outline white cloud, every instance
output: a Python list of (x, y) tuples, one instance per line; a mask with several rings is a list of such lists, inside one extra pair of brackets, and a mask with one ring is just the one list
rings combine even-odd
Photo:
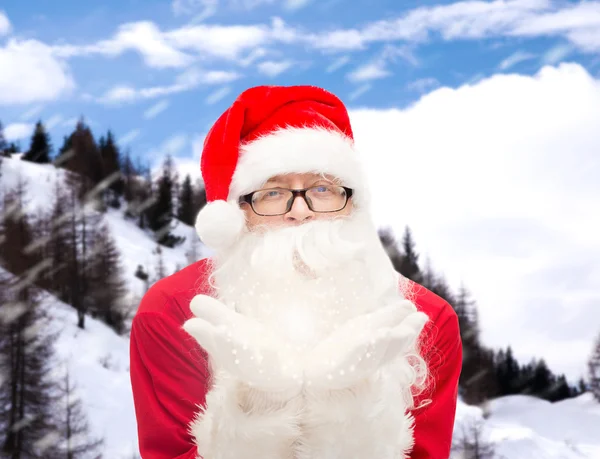
[(564, 372), (574, 379), (584, 371), (586, 355), (574, 351), (590, 346), (600, 324), (600, 268), (597, 261), (600, 257), (600, 214), (592, 210), (600, 208), (600, 164), (597, 160), (600, 143), (597, 127), (600, 123), (600, 83), (578, 64), (562, 64), (557, 68), (545, 67), (536, 75), (501, 74), (486, 78), (471, 86), (436, 89), (405, 110), (356, 110), (351, 113), (357, 148), (362, 152), (372, 191), (374, 217), (380, 226), (391, 225), (399, 235), (407, 224), (413, 229), (422, 259), (429, 255), (435, 268), (446, 274), (454, 288), (463, 280), (478, 302), (484, 342), (495, 347), (511, 345), (521, 359), (544, 356), (555, 371)]
[(161, 100), (147, 109), (148, 110), (144, 111), (143, 116), (146, 119), (150, 119), (154, 118), (167, 109), (169, 105), (169, 101), (167, 100)]
[(379, 59), (358, 67), (348, 74), (347, 77), (350, 81), (357, 82), (362, 82), (371, 80), (384, 78), (390, 76), (392, 73), (385, 68), (385, 61)]
[(206, 99), (206, 103), (210, 105), (214, 104), (226, 97), (231, 91), (231, 87), (226, 86), (216, 90), (210, 94), (209, 95)]
[[(175, 157), (184, 151), (189, 145), (189, 136), (183, 133), (178, 133), (171, 136), (164, 141), (156, 148), (154, 148), (147, 153), (148, 157), (154, 160), (154, 169), (156, 169), (161, 165), (167, 155)], [(157, 169), (156, 172), (159, 173)]]
[(42, 105), (35, 105), (21, 115), (21, 119), (26, 120), (30, 120), (37, 117), (43, 110), (44, 106)]
[[(186, 67), (201, 59), (223, 59), (236, 62), (244, 59), (243, 54), (250, 53), (251, 61), (262, 56), (267, 52), (262, 48), (273, 43), (294, 43), (308, 40), (307, 36), (285, 24), (280, 18), (274, 17), (269, 24), (239, 25), (200, 24), (190, 24), (163, 32), (154, 22), (142, 21), (122, 24), (112, 38), (87, 45), (75, 45), (67, 44), (52, 46), (55, 55), (63, 58), (98, 54), (110, 57), (116, 57), (128, 51), (135, 51), (142, 56), (146, 65), (156, 68), (181, 68)], [(259, 48), (259, 56), (252, 54)]]
[(378, 55), (369, 62), (357, 68), (346, 76), (350, 81), (359, 82), (383, 78), (393, 75), (387, 68), (389, 62), (395, 62), (400, 58), (408, 62), (414, 67), (420, 64), (409, 47), (405, 46), (400, 46), (386, 45)]
[(410, 82), (407, 86), (407, 89), (412, 90), (410, 91), (424, 92), (436, 87), (439, 86), (439, 81), (432, 77), (427, 77)]
[(196, 135), (192, 141), (192, 149), (193, 157), (194, 159), (199, 161), (200, 160), (206, 135), (202, 135)]
[(194, 61), (193, 57), (185, 53), (168, 41), (164, 34), (154, 23), (147, 21), (122, 24), (113, 38), (101, 41), (91, 45), (80, 46), (66, 45), (58, 45), (53, 48), (56, 55), (66, 57), (99, 54), (111, 57), (115, 57), (127, 51), (133, 50), (141, 54), (147, 66), (157, 68), (178, 68), (190, 65)]
[(187, 135), (183, 134), (176, 134), (169, 138), (162, 144), (161, 148), (161, 152), (165, 155), (170, 155), (174, 156), (178, 153), (187, 145), (188, 139)]
[(499, 70), (508, 70), (518, 63), (535, 58), (535, 55), (531, 53), (518, 50), (503, 60), (499, 65)]
[(248, 67), (258, 59), (265, 57), (268, 53), (266, 49), (261, 47), (259, 47), (251, 50), (247, 56), (237, 60), (237, 64), (243, 67)]
[(0, 105), (30, 104), (55, 100), (71, 92), (75, 86), (74, 81), (66, 64), (54, 56), (50, 47), (36, 40), (23, 40), (10, 39), (4, 47), (0, 47)]
[(583, 1), (575, 4), (567, 4), (562, 8), (544, 12), (521, 22), (512, 32), (513, 35), (524, 36), (562, 36), (568, 39), (576, 46), (585, 51), (591, 52), (600, 50), (600, 1)]
[(271, 41), (271, 30), (265, 25), (233, 25), (229, 26), (213, 25), (190, 25), (164, 33), (165, 40), (175, 47), (196, 52), (203, 55), (233, 60), (237, 59), (242, 52), (252, 50)]
[[(176, 16), (180, 16), (184, 15), (193, 16), (192, 22), (200, 22), (214, 15), (217, 11), (219, 7), (219, 0), (173, 0), (171, 5), (173, 12)], [(248, 12), (262, 6), (280, 3), (285, 10), (292, 11), (298, 10), (308, 5), (311, 0), (228, 0), (223, 2), (229, 11), (234, 12)]]
[(337, 59), (329, 65), (326, 69), (326, 73), (331, 73), (337, 70), (350, 62), (350, 57), (348, 56), (342, 56)]
[(118, 138), (117, 143), (121, 145), (125, 145), (130, 143), (132, 142), (139, 137), (141, 133), (141, 129), (133, 129), (122, 136)]
[(9, 20), (4, 11), (0, 11), (0, 37), (6, 35), (7, 35), (11, 32), (12, 28)]
[(185, 157), (181, 156), (173, 157), (175, 166), (181, 178), (183, 178), (189, 174), (194, 184), (198, 181), (202, 182), (201, 170), (200, 165), (200, 161), (205, 135), (203, 134), (194, 136), (191, 143), (192, 151), (191, 157), (187, 156)]
[(63, 118), (60, 114), (56, 114), (52, 116), (44, 123), (47, 129), (47, 130), (51, 130), (62, 123), (63, 122)]
[[(79, 120), (80, 119), (76, 117), (72, 117), (63, 121), (61, 124), (63, 127), (74, 128), (75, 128)], [(89, 119), (88, 121), (86, 118), (86, 124), (90, 125)]]
[(265, 61), (258, 64), (257, 67), (258, 71), (263, 74), (270, 77), (275, 77), (288, 70), (293, 66), (294, 62), (290, 60), (286, 60), (282, 61)]
[(288, 9), (289, 10), (297, 10), (303, 8), (308, 5), (311, 1), (312, 0), (285, 0), (284, 3), (284, 8)]
[(138, 100), (151, 99), (194, 89), (202, 84), (216, 84), (227, 83), (237, 79), (241, 76), (237, 72), (215, 70), (205, 71), (196, 68), (192, 68), (187, 70), (178, 76), (173, 84), (166, 86), (159, 86), (137, 89), (127, 85), (118, 85), (110, 89), (102, 96), (97, 99), (99, 103), (108, 104), (117, 104), (131, 102)]
[(172, 0), (172, 10), (176, 16), (187, 15), (194, 15), (194, 21), (200, 22), (212, 16), (216, 13), (218, 6), (218, 0)]
[(362, 85), (352, 92), (348, 97), (349, 101), (353, 101), (355, 100), (365, 93), (369, 91), (372, 87), (372, 85), (368, 83)]
[(369, 43), (395, 41), (420, 42), (430, 40), (432, 34), (439, 34), (444, 40), (473, 39), (507, 36), (525, 37), (546, 36), (564, 37), (580, 49), (590, 52), (600, 50), (600, 2), (596, 1), (581, 2), (574, 5), (567, 2), (552, 2), (548, 0), (496, 0), (487, 2), (476, 0), (471, 0), (436, 6), (416, 8), (395, 19), (382, 20), (371, 23), (360, 29), (339, 29), (311, 35), (308, 39), (315, 47), (334, 50), (364, 49)]
[(4, 126), (4, 135), (7, 141), (16, 141), (26, 139), (30, 137), (33, 132), (35, 126), (31, 123), (14, 123)]
[(559, 63), (565, 59), (573, 50), (572, 46), (561, 44), (551, 48), (543, 55), (542, 60), (543, 65), (554, 65)]

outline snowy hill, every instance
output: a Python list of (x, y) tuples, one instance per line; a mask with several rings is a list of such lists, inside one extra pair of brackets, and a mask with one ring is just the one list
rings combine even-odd
[[(119, 336), (101, 322), (87, 317), (85, 331), (76, 327), (76, 314), (72, 308), (46, 293), (44, 304), (60, 334), (56, 344), (57, 356), (62, 361), (68, 361), (85, 408), (93, 435), (105, 439), (105, 457), (113, 459), (132, 458), (137, 454), (137, 437), (134, 411), (129, 379), (128, 364), (129, 343), (127, 337)], [(473, 426), (480, 426), (481, 439), (494, 445), (497, 458), (515, 459), (574, 458), (600, 458), (600, 406), (588, 393), (577, 398), (553, 404), (532, 397), (518, 396), (505, 397), (491, 402), (484, 413), (482, 409), (459, 403), (455, 431), (457, 442), (465, 433), (469, 437), (473, 432)], [(121, 261), (133, 302), (144, 293), (144, 282), (133, 275), (137, 266), (142, 265), (153, 276), (156, 263), (155, 244), (147, 233), (125, 218), (120, 210), (109, 210), (103, 217), (108, 224), (122, 257)], [(64, 180), (64, 173), (50, 165), (37, 165), (11, 158), (3, 160), (0, 187), (2, 191), (15, 186), (20, 176), (28, 184), (27, 211), (34, 214), (51, 206), (54, 186)], [(168, 273), (190, 262), (186, 254), (194, 235), (192, 227), (179, 225), (173, 233), (187, 237), (186, 243), (173, 249), (163, 248), (162, 256)], [(203, 256), (204, 251), (200, 245), (198, 256)]]
[(516, 459), (542, 459), (559, 458), (563, 459), (600, 458), (600, 406), (588, 392), (576, 398), (554, 403), (527, 396), (510, 396), (499, 398), (490, 402), (485, 417), (482, 409), (459, 403), (455, 428), (455, 438), (457, 442), (463, 435), (473, 441), (475, 428), (480, 427), (480, 440), (493, 446), (497, 458)]
[[(144, 283), (134, 275), (138, 265), (142, 266), (150, 276), (154, 277), (157, 263), (156, 244), (151, 238), (150, 234), (141, 229), (131, 221), (124, 219), (122, 210), (109, 209), (103, 216), (109, 226), (121, 255), (121, 260), (126, 280), (133, 299), (138, 298), (144, 291)], [(50, 165), (37, 164), (20, 160), (20, 155), (13, 155), (13, 158), (4, 158), (2, 166), (2, 176), (0, 180), (0, 191), (4, 191), (15, 187), (20, 180), (25, 182), (27, 191), (25, 202), (25, 206), (29, 214), (36, 215), (39, 211), (51, 209), (56, 184), (64, 184), (65, 178), (65, 171)], [(161, 247), (163, 261), (167, 273), (172, 273), (189, 262), (186, 254), (191, 248), (192, 241), (197, 238), (195, 231), (192, 227), (179, 223), (172, 233), (176, 236), (184, 236), (187, 242), (174, 248)], [(202, 257), (206, 249), (198, 242), (197, 257)]]
[[(134, 410), (129, 377), (129, 341), (127, 337), (119, 336), (103, 323), (90, 317), (86, 317), (86, 330), (81, 330), (76, 325), (76, 313), (72, 307), (61, 302), (51, 295), (46, 293), (43, 306), (49, 313), (60, 335), (56, 344), (57, 356), (61, 362), (68, 362), (76, 385), (87, 413), (92, 435), (105, 439), (105, 457), (113, 459), (132, 458), (137, 454), (137, 436)], [(142, 266), (152, 279), (156, 274), (157, 256), (154, 252), (156, 247), (150, 235), (130, 221), (125, 219), (121, 210), (110, 209), (103, 217), (108, 225), (121, 255), (121, 262), (131, 301), (138, 302), (145, 290), (144, 282), (134, 275), (138, 265)], [(22, 161), (16, 155), (11, 158), (3, 158), (0, 182), (0, 193), (16, 186), (20, 179), (25, 182), (27, 191), (25, 201), (26, 211), (32, 215), (51, 207), (56, 183), (64, 184), (65, 172), (50, 165), (43, 165)], [(172, 234), (186, 237), (186, 242), (175, 248), (161, 247), (165, 271), (171, 273), (188, 263), (186, 252), (195, 233), (191, 227), (179, 223)], [(198, 257), (202, 257), (204, 249), (201, 244), (197, 248)]]

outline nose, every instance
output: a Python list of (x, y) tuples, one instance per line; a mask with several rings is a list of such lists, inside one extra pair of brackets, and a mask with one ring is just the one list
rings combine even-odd
[(301, 196), (297, 196), (294, 201), (290, 210), (285, 216), (286, 220), (291, 223), (300, 223), (314, 219), (314, 212), (311, 211), (306, 202)]

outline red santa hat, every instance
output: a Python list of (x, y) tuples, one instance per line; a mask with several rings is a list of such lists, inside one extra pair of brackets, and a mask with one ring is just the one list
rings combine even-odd
[(360, 164), (354, 146), (353, 134), (347, 111), (340, 99), (326, 90), (312, 86), (258, 86), (244, 91), (218, 119), (209, 132), (205, 140), (201, 160), (201, 169), (206, 191), (207, 203), (198, 215), (196, 221), (196, 229), (199, 236), (206, 245), (216, 250), (224, 249), (233, 244), (246, 228), (245, 216), (239, 205), (239, 197), (262, 187), (266, 181), (275, 176), (288, 173), (318, 173), (329, 174), (342, 180), (343, 184), (355, 190), (353, 197), (355, 205), (366, 204), (366, 192)]

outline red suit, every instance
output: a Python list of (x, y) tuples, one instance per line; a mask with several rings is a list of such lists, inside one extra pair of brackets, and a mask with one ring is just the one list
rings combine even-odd
[[(206, 356), (195, 340), (182, 329), (184, 322), (192, 317), (189, 305), (195, 295), (209, 293), (207, 278), (209, 274), (207, 260), (202, 260), (154, 284), (143, 299), (132, 324), (130, 356), (130, 372), (137, 419), (140, 452), (143, 459), (195, 459), (199, 456), (188, 428), (199, 409), (205, 402), (209, 372)], [(449, 458), (455, 414), (459, 378), (462, 361), (462, 347), (456, 314), (448, 303), (422, 286), (413, 283), (415, 305), (430, 318), (421, 336), (422, 352), (431, 375), (427, 390), (417, 396), (416, 406), (429, 398), (431, 402), (413, 410), (415, 445), (410, 457), (414, 459), (445, 459)]]

